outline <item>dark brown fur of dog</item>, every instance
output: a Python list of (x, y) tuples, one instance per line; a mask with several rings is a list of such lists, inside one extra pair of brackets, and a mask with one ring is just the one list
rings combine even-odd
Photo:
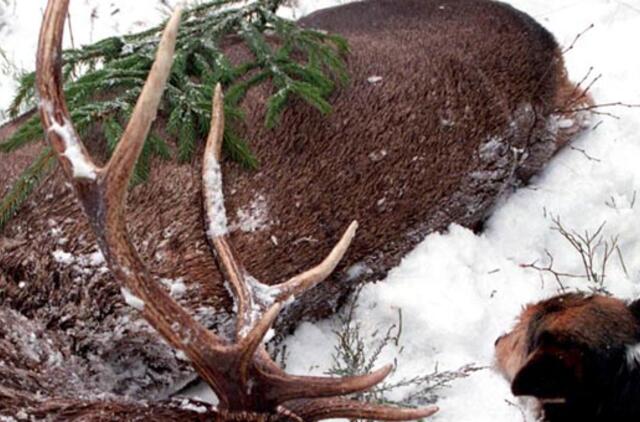
[[(279, 327), (291, 327), (303, 319), (329, 316), (357, 283), (379, 279), (431, 231), (442, 230), (454, 222), (476, 229), (503, 193), (540, 170), (560, 146), (580, 128), (558, 129), (555, 119), (569, 117), (555, 111), (568, 107), (578, 93), (566, 77), (560, 50), (552, 36), (528, 16), (504, 4), (481, 0), (375, 0), (317, 12), (302, 23), (340, 33), (348, 39), (352, 52), (347, 58), (351, 84), (337, 90), (331, 99), (335, 111), (326, 118), (299, 101), (287, 109), (277, 130), (264, 128), (264, 103), (270, 92), (268, 85), (251, 92), (244, 103), (247, 120), (247, 137), (262, 166), (252, 173), (227, 160), (224, 164), (226, 205), (233, 224), (237, 211), (245, 208), (262, 195), (270, 223), (261, 231), (231, 233), (240, 258), (253, 275), (268, 283), (279, 282), (319, 262), (353, 218), (359, 220), (360, 230), (341, 266), (326, 284), (310, 292), (286, 312)], [(51, 254), (58, 249), (80, 258), (96, 250), (95, 241), (73, 196), (59, 172), (50, 177), (3, 232), (5, 248), (0, 251), (0, 360), (0, 387), (69, 399), (103, 392), (139, 399), (165, 398), (183, 382), (193, 379), (192, 372), (122, 300), (119, 288), (108, 272), (86, 265), (70, 265), (56, 261)], [(203, 235), (199, 173), (201, 152), (197, 152), (194, 164), (154, 161), (150, 181), (131, 190), (129, 201), (129, 229), (134, 244), (155, 275), (169, 278), (183, 277), (190, 291), (180, 300), (208, 326), (216, 327), (231, 305)], [(43, 356), (29, 357), (25, 344), (10, 333), (33, 334)], [(84, 140), (94, 156), (105, 156), (101, 133), (98, 129)], [(248, 56), (246, 49), (231, 40), (223, 47), (235, 62)], [(47, 357), (60, 354), (62, 366), (46, 366)], [(12, 158), (0, 155), (0, 169), (9, 166)], [(156, 125), (161, 132), (164, 119), (162, 112)], [(377, 84), (367, 81), (372, 76), (383, 77)], [(11, 180), (0, 180), (1, 193)]]
[(640, 420), (640, 314), (640, 305), (637, 301), (629, 305), (618, 299), (597, 295), (566, 294), (526, 307), (513, 330), (496, 341), (497, 365), (511, 383), (513, 395), (532, 396), (540, 399), (545, 419), (550, 422), (592, 421), (602, 422), (607, 421), (628, 422)]

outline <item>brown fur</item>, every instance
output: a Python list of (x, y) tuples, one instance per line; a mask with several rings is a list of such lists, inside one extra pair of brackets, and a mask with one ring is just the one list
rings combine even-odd
[[(21, 172), (33, 161), (42, 147), (40, 143), (29, 145), (14, 152), (10, 155), (10, 159), (3, 159), (0, 154), (0, 199), (4, 196), (19, 177)], [(29, 112), (4, 125), (0, 126), (0, 141), (5, 139), (18, 128), (17, 127), (34, 114), (33, 112)]]
[[(352, 82), (332, 95), (333, 114), (325, 118), (299, 101), (287, 110), (277, 130), (264, 129), (264, 103), (270, 87), (253, 90), (244, 103), (247, 119), (247, 137), (262, 166), (251, 173), (228, 160), (224, 166), (226, 203), (233, 224), (236, 214), (262, 195), (268, 211), (268, 227), (253, 232), (233, 231), (232, 240), (249, 271), (264, 282), (278, 283), (325, 256), (352, 218), (359, 221), (361, 229), (335, 276), (289, 309), (279, 327), (289, 329), (302, 319), (329, 316), (355, 284), (379, 279), (427, 234), (455, 222), (476, 229), (502, 194), (540, 170), (558, 148), (580, 129), (579, 116), (557, 114), (580, 95), (566, 77), (560, 50), (552, 36), (529, 17), (504, 4), (482, 0), (374, 0), (321, 11), (303, 19), (303, 24), (343, 34), (353, 50), (347, 59)], [(11, 330), (18, 324), (14, 311), (55, 339), (54, 346), (76, 362), (61, 369), (87, 374), (76, 387), (51, 384), (53, 374), (41, 365), (16, 361), (0, 385), (64, 397), (105, 392), (142, 399), (165, 398), (194, 376), (120, 298), (119, 288), (108, 273), (84, 262), (68, 265), (56, 261), (51, 252), (58, 250), (85, 257), (97, 249), (85, 219), (60, 174), (55, 174), (33, 197), (1, 235), (8, 239), (0, 253), (0, 321)], [(199, 161), (187, 166), (155, 161), (149, 183), (133, 188), (128, 201), (130, 231), (141, 255), (158, 277), (183, 277), (190, 291), (180, 300), (212, 327), (225, 323), (229, 301), (202, 234)], [(249, 54), (241, 45), (230, 40), (225, 50), (235, 62)], [(99, 134), (84, 140), (94, 156), (101, 151)], [(575, 118), (574, 128), (558, 129), (554, 123), (558, 117)], [(370, 76), (382, 76), (380, 83), (369, 83)], [(1, 169), (11, 157), (0, 157)], [(11, 341), (5, 347), (21, 353)]]

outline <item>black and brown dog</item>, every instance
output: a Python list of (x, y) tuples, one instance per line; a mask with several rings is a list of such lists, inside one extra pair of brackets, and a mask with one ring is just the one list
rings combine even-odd
[(513, 330), (496, 341), (497, 366), (511, 383), (511, 390), (515, 396), (532, 396), (538, 399), (545, 420), (551, 422), (597, 422), (612, 421), (621, 422), (640, 421), (640, 301), (629, 303), (608, 296), (572, 293), (555, 297), (526, 307)]

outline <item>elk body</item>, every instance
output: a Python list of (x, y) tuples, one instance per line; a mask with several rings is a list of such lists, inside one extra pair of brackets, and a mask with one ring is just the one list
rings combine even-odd
[[(366, 388), (381, 380), (389, 369), (350, 380), (319, 381), (313, 394), (305, 398), (293, 381), (275, 381), (284, 375), (267, 356), (260, 342), (289, 295), (297, 298), (283, 310), (279, 327), (292, 327), (301, 319), (327, 316), (357, 283), (378, 279), (427, 234), (454, 222), (476, 228), (503, 193), (537, 172), (581, 126), (580, 116), (571, 111), (589, 99), (567, 79), (560, 49), (551, 35), (527, 16), (504, 4), (485, 0), (374, 0), (321, 11), (301, 23), (344, 35), (353, 49), (347, 60), (352, 83), (333, 94), (334, 114), (324, 118), (302, 103), (290, 107), (277, 130), (263, 128), (263, 106), (269, 87), (252, 90), (245, 101), (247, 136), (262, 166), (251, 173), (228, 161), (223, 161), (224, 189), (212, 197), (214, 180), (205, 178), (203, 195), (200, 169), (208, 164), (156, 166), (149, 182), (132, 190), (126, 213), (121, 204), (137, 147), (121, 147), (105, 168), (93, 163), (80, 143), (69, 155), (64, 105), (51, 58), (60, 34), (66, 1), (51, 0), (42, 34), (38, 69), (45, 127), (62, 160), (64, 171), (54, 174), (3, 234), (0, 257), (0, 413), (22, 406), (38, 416), (48, 412), (88, 418), (104, 411), (126, 419), (137, 412), (157, 418), (200, 417), (169, 402), (144, 408), (123, 404), (123, 399), (164, 400), (192, 378), (191, 364), (222, 398), (220, 415), (241, 418), (249, 414), (283, 420), (301, 414), (305, 420), (333, 416), (406, 418), (429, 414), (433, 409), (405, 413), (357, 404), (333, 397)], [(229, 231), (215, 232), (209, 211), (221, 207), (222, 195), (229, 219)], [(186, 346), (172, 328), (174, 323), (191, 328), (198, 341)], [(230, 39), (224, 50), (239, 62), (248, 52)], [(171, 297), (161, 284), (173, 285), (180, 276), (187, 291)], [(221, 273), (230, 284), (235, 300), (235, 319), (227, 315), (232, 303)], [(138, 145), (144, 124), (130, 133), (131, 145)], [(272, 289), (254, 282), (242, 268), (258, 279), (281, 287)], [(272, 302), (252, 296), (252, 289), (268, 292)], [(353, 231), (352, 220), (358, 220), (360, 229), (346, 253)], [(295, 276), (325, 257), (329, 258), (302, 277)], [(87, 150), (99, 156), (100, 148), (85, 138)], [(146, 120), (156, 115), (155, 106), (143, 107)], [(121, 291), (138, 309), (124, 306)], [(212, 244), (222, 272), (211, 261)], [(313, 287), (333, 269), (337, 270), (323, 284)], [(218, 204), (202, 212), (201, 201)], [(189, 362), (178, 360), (175, 349), (186, 355)], [(111, 393), (108, 403), (95, 399)], [(67, 176), (73, 189), (62, 182)], [(160, 341), (156, 329), (169, 344)]]
[(539, 400), (545, 420), (552, 422), (566, 422), (575, 421), (598, 422), (611, 421), (628, 422), (640, 420), (640, 405), (637, 400), (640, 395), (640, 302), (626, 303), (618, 299), (598, 295), (566, 294), (526, 307), (513, 330), (496, 341), (497, 365), (510, 382), (513, 394), (519, 396), (533, 396)]

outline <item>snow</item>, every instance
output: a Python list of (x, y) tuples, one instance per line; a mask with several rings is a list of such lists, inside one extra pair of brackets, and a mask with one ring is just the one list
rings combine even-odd
[(50, 104), (44, 103), (40, 106), (48, 112), (50, 121), (52, 122), (49, 131), (57, 134), (64, 141), (65, 149), (62, 155), (68, 159), (71, 165), (74, 178), (83, 178), (92, 180), (96, 180), (96, 167), (87, 156), (84, 152), (81, 142), (78, 139), (70, 122), (65, 119), (63, 125), (56, 121)]
[(172, 284), (170, 289), (170, 293), (172, 297), (181, 297), (186, 291), (186, 287), (183, 281), (179, 280)]
[(181, 408), (185, 410), (189, 410), (194, 411), (198, 413), (206, 413), (208, 409), (207, 408), (206, 406), (201, 406), (191, 402), (187, 399), (183, 399), (181, 403)]
[(167, 278), (163, 278), (159, 281), (168, 288), (169, 288), (170, 294), (173, 298), (181, 298), (187, 292), (187, 288), (182, 277), (174, 279)]
[(223, 236), (228, 232), (226, 211), (224, 205), (224, 198), (222, 188), (222, 174), (219, 162), (216, 158), (212, 157), (205, 161), (203, 172), (203, 189), (208, 193), (205, 195), (207, 219), (209, 225), (207, 234), (211, 238)]
[(184, 351), (180, 350), (176, 351), (176, 358), (180, 360), (188, 362), (190, 360)]
[(75, 257), (71, 254), (62, 250), (55, 250), (52, 254), (55, 261), (62, 264), (67, 265), (71, 264), (71, 263), (75, 262)]
[(275, 330), (271, 328), (267, 331), (267, 332), (265, 336), (262, 341), (264, 342), (262, 343), (267, 343), (272, 340), (275, 336)]
[(121, 287), (121, 292), (126, 303), (130, 306), (139, 311), (141, 311), (144, 309), (145, 303), (143, 300), (133, 294), (130, 290), (125, 287)]
[(94, 266), (98, 266), (106, 263), (103, 255), (101, 251), (97, 250), (87, 256), (87, 259), (90, 265)]
[[(441, 411), (429, 420), (444, 422), (494, 422), (535, 421), (531, 403), (511, 396), (508, 383), (492, 368), (494, 338), (509, 330), (523, 305), (559, 293), (554, 278), (526, 266), (536, 261), (541, 267), (550, 263), (547, 251), (554, 259), (553, 267), (565, 273), (584, 274), (581, 259), (558, 232), (550, 229), (552, 216), (560, 217), (565, 228), (593, 233), (604, 221), (603, 236), (618, 236), (619, 254), (612, 255), (603, 287), (618, 297), (629, 299), (639, 297), (640, 247), (635, 230), (640, 217), (636, 194), (640, 187), (640, 142), (640, 109), (618, 107), (604, 110), (617, 114), (618, 120), (596, 115), (594, 123), (603, 122), (557, 155), (544, 172), (497, 207), (480, 235), (453, 224), (447, 233), (430, 235), (395, 268), (383, 282), (363, 288), (356, 317), (367, 332), (384, 329), (397, 322), (398, 309), (402, 309), (403, 329), (400, 346), (386, 349), (379, 361), (380, 366), (397, 358), (399, 367), (392, 379), (431, 372), (436, 365), (441, 370), (454, 370), (470, 362), (485, 368), (439, 392)], [(640, 7), (632, 0), (508, 0), (510, 4), (526, 12), (548, 28), (564, 46), (569, 46), (579, 32), (594, 24), (564, 57), (572, 80), (579, 81), (592, 67), (603, 76), (591, 91), (597, 103), (640, 103), (640, 56), (626, 46), (640, 37)], [(141, 30), (167, 16), (156, 0), (71, 1), (71, 17), (76, 45), (117, 33)], [(334, 319), (315, 324), (303, 323), (287, 341), (287, 371), (299, 374), (324, 374), (330, 366), (338, 321)], [(45, 0), (18, 1), (8, 12), (12, 18), (9, 26), (0, 31), (6, 56), (20, 68), (32, 70), (37, 34), (32, 20), (33, 10), (42, 10)], [(299, 0), (297, 8), (286, 13), (298, 17), (316, 9), (342, 3), (337, 0)], [(0, 74), (0, 108), (9, 104), (15, 84), (10, 77)], [(583, 278), (562, 280), (567, 288), (587, 290), (591, 287)], [(499, 139), (488, 139), (481, 152), (489, 157), (499, 145)], [(217, 319), (215, 309), (198, 309), (200, 320)], [(194, 395), (215, 404), (215, 398), (210, 391), (200, 388)], [(123, 289), (123, 294), (130, 306), (144, 306), (143, 302)], [(56, 250), (53, 258), (73, 264), (78, 259)], [(368, 270), (364, 263), (349, 269), (352, 275)], [(629, 350), (629, 360), (638, 361), (638, 347)], [(570, 122), (558, 120), (557, 127), (566, 128)], [(226, 229), (226, 219), (214, 227)], [(65, 46), (70, 46), (69, 33), (65, 34)], [(211, 183), (221, 176), (213, 171)]]
[[(135, 32), (147, 29), (151, 23), (155, 24), (168, 17), (169, 9), (156, 0), (133, 1), (127, 0), (112, 0), (108, 1), (92, 0), (73, 0), (70, 4), (70, 31), (66, 29), (63, 44), (65, 48), (94, 42), (110, 36)], [(16, 78), (24, 71), (32, 71), (35, 66), (35, 54), (38, 38), (38, 27), (46, 5), (46, 0), (10, 0), (6, 2), (0, 2), (0, 19), (6, 19), (6, 27), (0, 21), (0, 49), (4, 54), (0, 53), (0, 123), (9, 117), (4, 112), (12, 100), (17, 85)], [(168, 4), (175, 5), (178, 1), (168, 0)]]
[(386, 149), (380, 149), (382, 150), (371, 152), (369, 155), (369, 159), (374, 162), (376, 162), (380, 161), (387, 156), (388, 153)]
[(280, 292), (278, 289), (262, 283), (254, 277), (247, 273), (246, 272), (244, 276), (252, 295), (256, 299), (263, 308), (267, 308), (271, 306), (274, 302)]
[(231, 230), (239, 230), (243, 232), (254, 232), (259, 230), (263, 230), (269, 227), (268, 205), (263, 194), (257, 194), (247, 206), (238, 209), (235, 222), (231, 226)]
[(284, 8), (278, 12), (284, 16), (290, 18), (297, 19), (309, 14), (317, 10), (325, 8), (352, 2), (354, 0), (294, 0), (291, 2), (295, 7), (292, 9), (288, 9)]
[(363, 262), (361, 262), (354, 264), (349, 268), (348, 268), (346, 272), (347, 276), (347, 281), (351, 281), (356, 279), (367, 273), (371, 273), (373, 270), (369, 267)]
[(97, 272), (101, 274), (108, 271), (104, 257), (100, 250), (96, 250), (88, 254), (74, 255), (61, 249), (57, 249), (52, 252), (52, 256), (55, 262), (59, 263), (68, 267), (77, 275), (77, 279), (87, 281), (85, 276), (92, 275)]

